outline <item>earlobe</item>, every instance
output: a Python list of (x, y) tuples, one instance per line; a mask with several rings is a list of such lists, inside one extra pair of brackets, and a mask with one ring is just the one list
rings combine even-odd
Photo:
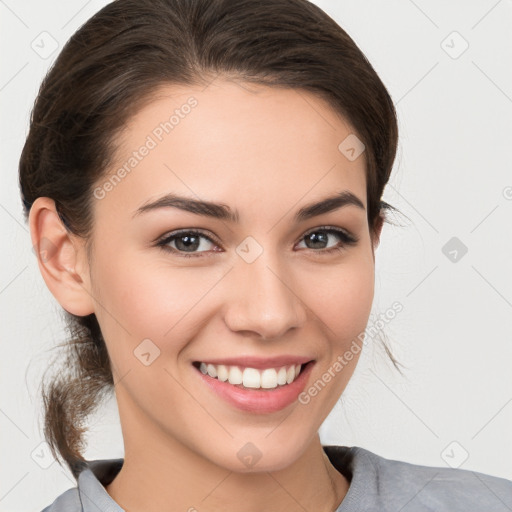
[(65, 310), (78, 316), (85, 316), (94, 312), (94, 306), (90, 290), (89, 274), (83, 241), (66, 230), (56, 210), (55, 203), (52, 199), (45, 197), (39, 197), (34, 201), (29, 214), (29, 225), (33, 251), (38, 260), (38, 265), (42, 276), (49, 290)]

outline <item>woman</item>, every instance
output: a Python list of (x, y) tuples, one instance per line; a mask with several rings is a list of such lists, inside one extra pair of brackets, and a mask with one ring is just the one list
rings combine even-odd
[[(319, 8), (304, 0), (118, 0), (103, 8), (71, 37), (41, 86), (20, 164), (20, 185), (33, 245), (38, 248), (40, 270), (48, 287), (66, 312), (71, 334), (67, 369), (44, 389), (45, 435), (55, 457), (61, 457), (77, 479), (77, 487), (62, 493), (44, 512), (72, 511), (249, 510), (451, 510), (506, 510), (512, 508), (512, 481), (452, 468), (434, 468), (389, 460), (358, 447), (322, 446), (317, 432), (352, 377), (362, 346), (374, 293), (375, 254), (388, 205), (381, 200), (395, 157), (398, 132), (393, 102), (376, 73), (349, 36)], [(118, 402), (125, 452), (124, 459), (86, 461), (82, 454), (85, 419), (112, 390)]]

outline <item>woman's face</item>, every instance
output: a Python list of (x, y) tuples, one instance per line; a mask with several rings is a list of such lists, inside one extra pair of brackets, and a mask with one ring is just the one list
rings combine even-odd
[[(96, 184), (90, 294), (111, 357), (126, 453), (149, 452), (163, 456), (168, 446), (178, 447), (234, 471), (278, 470), (287, 466), (304, 451), (337, 401), (353, 373), (360, 352), (353, 345), (367, 324), (374, 292), (374, 261), (366, 210), (365, 156), (346, 149), (354, 139), (353, 129), (311, 93), (217, 80), (205, 88), (169, 86), (131, 119), (122, 135), (109, 175)], [(245, 371), (247, 387), (252, 376), (274, 386), (280, 371), (262, 373), (264, 368), (288, 369), (294, 361), (313, 361), (299, 381), (272, 389), (247, 389), (202, 374), (196, 362), (228, 362), (246, 357), (261, 358), (260, 366), (249, 360), (239, 368), (261, 366), (261, 372)], [(309, 206), (344, 193), (356, 199), (313, 209)], [(221, 377), (228, 371), (236, 383), (237, 369), (215, 367)], [(214, 203), (221, 206), (186, 206), (185, 201)], [(184, 232), (172, 240), (167, 239), (179, 230)], [(358, 241), (350, 244), (343, 233)], [(351, 349), (353, 358), (343, 356)]]

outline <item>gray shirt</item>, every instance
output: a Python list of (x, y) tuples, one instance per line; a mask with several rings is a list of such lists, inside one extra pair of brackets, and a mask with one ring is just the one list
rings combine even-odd
[[(428, 512), (512, 512), (512, 481), (468, 470), (445, 467), (430, 467), (387, 459), (362, 448), (328, 445), (323, 447), (333, 466), (345, 476), (350, 483), (348, 492), (335, 512)], [(124, 459), (88, 460), (87, 467), (79, 474), (77, 487), (69, 489), (56, 498), (53, 503), (45, 508), (42, 512), (125, 512), (106, 491), (104, 486), (109, 484), (121, 469)]]

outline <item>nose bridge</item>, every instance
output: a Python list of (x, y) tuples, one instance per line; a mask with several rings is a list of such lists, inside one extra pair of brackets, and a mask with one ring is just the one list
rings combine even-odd
[(254, 331), (264, 338), (271, 338), (283, 336), (290, 328), (301, 326), (305, 320), (305, 309), (303, 303), (294, 291), (293, 275), (285, 266), (275, 251), (266, 249), (262, 251), (252, 262), (244, 257), (244, 252), (236, 261), (232, 276), (235, 292), (232, 296), (226, 316), (226, 322), (233, 331)]

